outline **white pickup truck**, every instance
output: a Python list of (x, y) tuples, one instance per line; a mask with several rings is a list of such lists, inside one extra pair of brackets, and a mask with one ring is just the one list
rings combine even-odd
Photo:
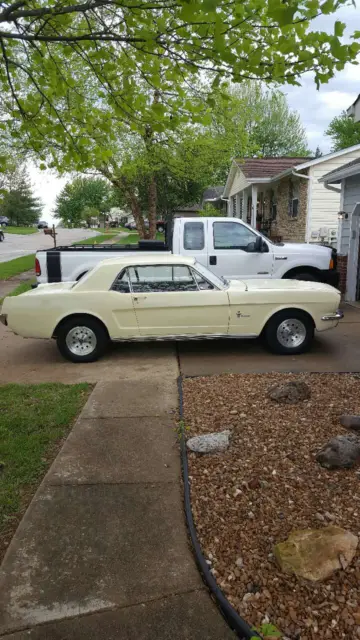
[(175, 218), (173, 224), (167, 230), (165, 242), (151, 241), (142, 241), (134, 245), (76, 245), (38, 251), (36, 255), (36, 272), (38, 284), (56, 282), (78, 280), (99, 262), (107, 258), (118, 257), (123, 251), (132, 254), (143, 253), (167, 252), (194, 257), (217, 275), (232, 279), (267, 278), (287, 278), (318, 281), (337, 286), (339, 278), (336, 268), (336, 250), (316, 244), (274, 243), (239, 219), (226, 217), (216, 217), (188, 218)]

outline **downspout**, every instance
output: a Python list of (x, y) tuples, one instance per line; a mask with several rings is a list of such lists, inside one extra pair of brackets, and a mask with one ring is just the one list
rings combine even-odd
[(308, 188), (307, 207), (306, 223), (305, 238), (306, 243), (309, 243), (310, 226), (311, 208), (311, 190), (312, 176), (304, 174), (297, 173), (293, 168), (291, 174), (297, 177), (307, 179), (309, 182)]
[(325, 187), (325, 188), (331, 191), (341, 194), (341, 188), (339, 189), (325, 182), (323, 183)]
[(221, 196), (221, 200), (225, 201), (227, 204), (226, 210), (227, 216), (227, 217), (231, 217), (229, 215), (229, 202), (230, 198), (225, 197)]

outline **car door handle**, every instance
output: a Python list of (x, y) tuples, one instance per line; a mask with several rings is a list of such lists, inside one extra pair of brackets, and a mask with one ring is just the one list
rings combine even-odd
[(143, 295), (145, 296), (134, 296), (134, 301), (139, 302), (137, 301), (141, 301), (147, 299), (147, 296)]
[(217, 263), (217, 257), (215, 256), (210, 256), (209, 260), (209, 264), (212, 265), (216, 265)]

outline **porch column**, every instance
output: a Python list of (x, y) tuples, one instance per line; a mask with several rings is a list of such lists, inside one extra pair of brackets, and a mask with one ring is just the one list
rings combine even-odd
[(246, 189), (242, 192), (243, 194), (243, 205), (242, 216), (242, 220), (246, 222), (247, 218), (248, 203), (249, 193), (247, 189)]
[(257, 185), (252, 184), (252, 200), (251, 221), (251, 225), (255, 230), (256, 228), (257, 208), (258, 189)]
[(239, 218), (240, 218), (241, 204), (242, 192), (238, 192), (236, 196), (236, 217)]

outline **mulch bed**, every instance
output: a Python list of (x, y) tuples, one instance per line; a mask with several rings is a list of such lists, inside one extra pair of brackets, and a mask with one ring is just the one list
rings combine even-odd
[[(331, 437), (347, 432), (338, 421), (343, 413), (360, 414), (360, 376), (347, 374), (246, 374), (240, 375), (225, 375), (184, 380), (184, 412), (187, 437), (228, 428), (232, 430), (231, 444), (226, 453), (214, 455), (188, 454), (191, 485), (192, 509), (200, 543), (220, 587), (239, 614), (256, 627), (265, 622), (273, 622), (290, 640), (349, 639), (360, 638), (360, 544), (354, 560), (346, 570), (337, 572), (324, 582), (312, 583), (282, 573), (274, 561), (273, 545), (286, 539), (293, 529), (319, 528), (332, 523), (349, 530), (360, 537), (360, 473), (359, 469), (328, 471), (315, 462), (315, 454)], [(311, 399), (295, 405), (278, 404), (267, 397), (267, 390), (275, 384), (292, 380), (302, 380), (311, 386)]]

